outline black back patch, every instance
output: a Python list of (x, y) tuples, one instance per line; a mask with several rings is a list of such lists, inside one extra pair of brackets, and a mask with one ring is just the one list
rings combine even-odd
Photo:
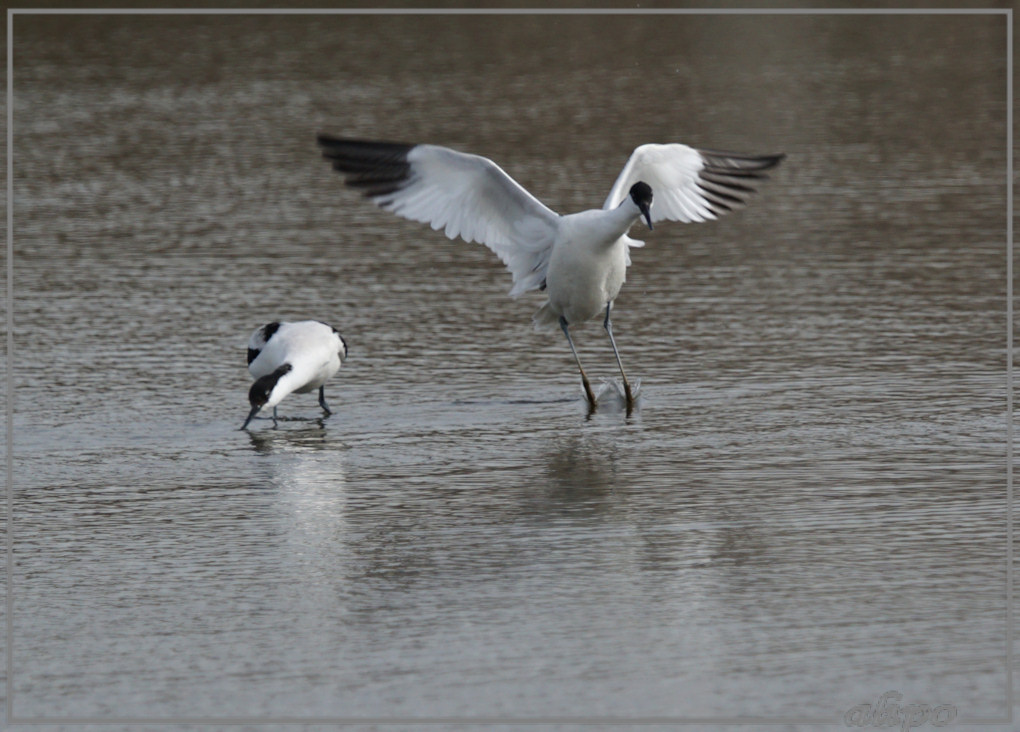
[(276, 333), (280, 326), (280, 322), (275, 322), (275, 321), (266, 325), (261, 329), (262, 331), (264, 341), (268, 342), (271, 337)]
[(275, 321), (258, 328), (252, 340), (258, 347), (253, 349), (250, 343), (247, 353), (247, 361), (249, 365), (256, 359), (269, 339), (276, 333), (282, 323)]

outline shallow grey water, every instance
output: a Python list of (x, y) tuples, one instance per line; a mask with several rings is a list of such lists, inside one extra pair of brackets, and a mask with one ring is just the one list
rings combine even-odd
[[(332, 718), (659, 718), (841, 720), (845, 710), (895, 689), (907, 702), (954, 705), (961, 720), (1000, 717), (1006, 712), (1005, 35), (1001, 17), (185, 17), (17, 17), (15, 21), (15, 180), (13, 698), (16, 717), (327, 719)], [(646, 140), (789, 154), (749, 209), (717, 223), (634, 231), (644, 240), (613, 313), (627, 370), (642, 381), (641, 407), (629, 419), (609, 401), (589, 420), (562, 336), (531, 331), (529, 317), (542, 298), (508, 299), (510, 280), (493, 254), (381, 213), (343, 188), (313, 147), (317, 129), (442, 143), (491, 156), (557, 211), (597, 206), (632, 148)], [(285, 400), (279, 429), (236, 430), (247, 412), (244, 348), (251, 329), (274, 318), (327, 320), (345, 332), (351, 357), (326, 392), (337, 413), (323, 422), (311, 394)], [(577, 332), (581, 356), (596, 381), (616, 374), (604, 333), (595, 323)]]

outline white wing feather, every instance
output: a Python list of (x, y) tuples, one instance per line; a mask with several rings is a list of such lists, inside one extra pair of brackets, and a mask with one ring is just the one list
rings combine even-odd
[(375, 195), (369, 194), (377, 205), (407, 219), (427, 223), (435, 230), (442, 230), (449, 238), (482, 243), (495, 252), (511, 272), (514, 284), (510, 294), (515, 296), (542, 286), (560, 217), (534, 197), (491, 160), (477, 155), (461, 153), (445, 147), (424, 144), (411, 147), (406, 156), (407, 177), (391, 190)]
[(713, 220), (724, 214), (743, 208), (756, 190), (755, 185), (769, 176), (764, 172), (779, 164), (785, 158), (784, 154), (757, 155), (692, 148), (682, 144), (645, 144), (636, 148), (615, 182), (604, 205), (606, 209), (615, 208), (625, 199), (634, 183), (644, 180), (653, 190), (652, 222), (666, 220), (686, 222)]
[(644, 144), (635, 149), (615, 182), (603, 207), (607, 209), (615, 208), (626, 198), (633, 184), (641, 180), (651, 186), (654, 198), (651, 212), (653, 222), (666, 220), (686, 222), (700, 222), (717, 218), (698, 185), (698, 175), (706, 163), (699, 151), (686, 145), (674, 143), (670, 144)]
[[(411, 220), (427, 223), (448, 236), (485, 244), (498, 255), (513, 275), (512, 296), (543, 287), (553, 244), (558, 236), (561, 217), (536, 199), (491, 160), (439, 146), (360, 140), (320, 134), (318, 138), (324, 154), (345, 177), (346, 184), (360, 188), (379, 206)], [(757, 181), (768, 177), (762, 172), (778, 165), (784, 155), (750, 155), (695, 149), (683, 144), (644, 144), (635, 149), (614, 184), (603, 208), (614, 209), (628, 196), (633, 183), (644, 181), (653, 189), (652, 221), (696, 222), (711, 220), (745, 205)], [(625, 237), (628, 247), (643, 246), (643, 242)]]

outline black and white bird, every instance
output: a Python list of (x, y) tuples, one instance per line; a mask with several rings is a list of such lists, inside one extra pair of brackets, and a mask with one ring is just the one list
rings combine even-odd
[(696, 149), (682, 144), (644, 144), (635, 149), (613, 185), (602, 208), (562, 216), (549, 209), (489, 159), (440, 146), (364, 140), (318, 134), (318, 143), (335, 169), (345, 175), (345, 184), (359, 189), (379, 207), (411, 220), (427, 223), (449, 236), (487, 245), (507, 266), (513, 277), (512, 297), (531, 290), (544, 290), (548, 299), (532, 318), (538, 328), (560, 325), (573, 354), (591, 410), (596, 407), (596, 398), (577, 355), (568, 327), (604, 314), (603, 322), (621, 373), (629, 414), (634, 398), (613, 337), (610, 313), (630, 263), (629, 248), (644, 245), (626, 234), (643, 217), (650, 230), (657, 221), (702, 222), (742, 208), (766, 172), (780, 163), (786, 154), (752, 155)]
[(271, 322), (255, 330), (249, 340), (247, 355), (248, 369), (255, 380), (249, 391), (250, 412), (241, 429), (245, 429), (260, 410), (271, 408), (275, 427), (277, 422), (277, 406), (289, 393), (306, 393), (318, 389), (319, 404), (327, 416), (332, 413), (325, 400), (324, 385), (338, 370), (347, 357), (347, 344), (337, 329), (321, 321), (308, 320), (296, 322)]

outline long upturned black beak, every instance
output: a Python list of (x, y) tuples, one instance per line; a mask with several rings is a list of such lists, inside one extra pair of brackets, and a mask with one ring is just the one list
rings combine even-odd
[(251, 420), (252, 420), (261, 409), (261, 406), (253, 406), (247, 418), (242, 426), (240, 430), (246, 429)]
[(646, 203), (641, 203), (639, 207), (647, 223), (649, 230), (653, 230), (653, 226), (651, 217), (650, 212), (650, 204)]

